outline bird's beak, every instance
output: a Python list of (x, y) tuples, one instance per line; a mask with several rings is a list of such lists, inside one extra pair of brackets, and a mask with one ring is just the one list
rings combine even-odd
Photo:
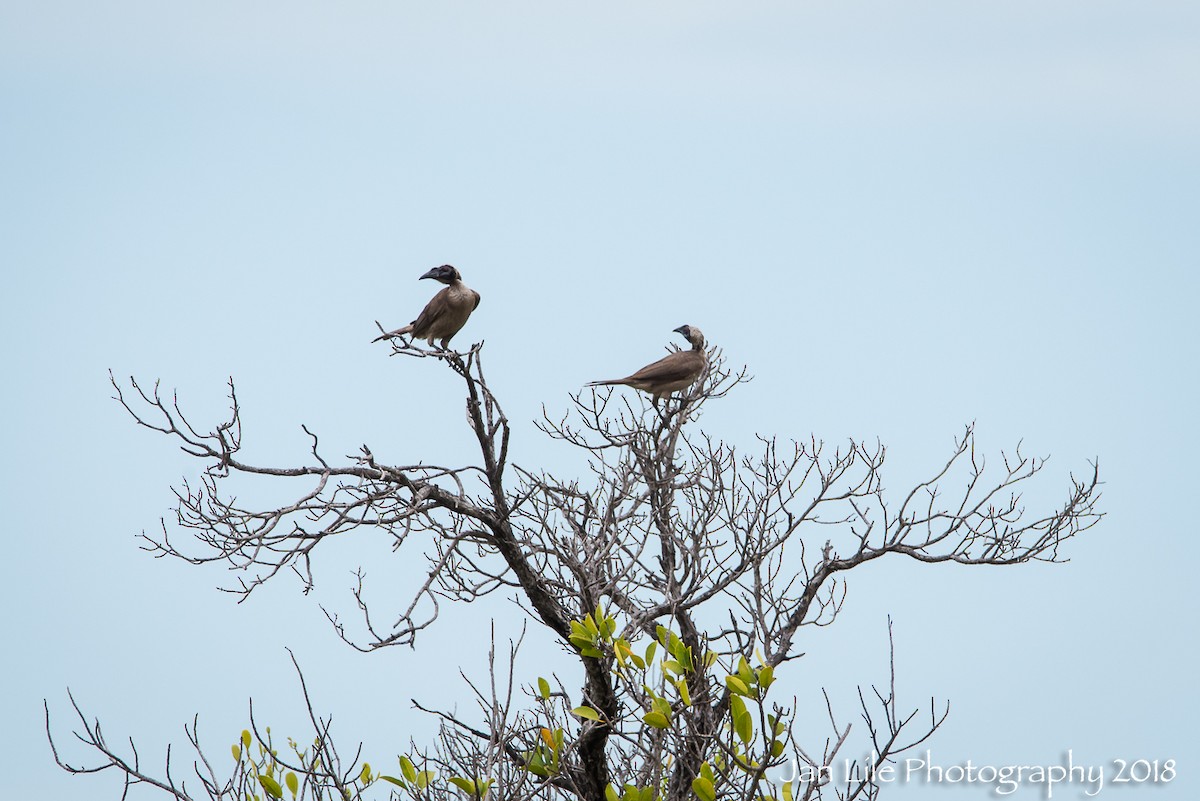
[(434, 278), (437, 278), (439, 275), (440, 267), (436, 267), (431, 269), (421, 276), (419, 280)]
[(682, 335), (686, 338), (688, 336), (690, 329), (689, 325), (684, 325), (672, 330)]

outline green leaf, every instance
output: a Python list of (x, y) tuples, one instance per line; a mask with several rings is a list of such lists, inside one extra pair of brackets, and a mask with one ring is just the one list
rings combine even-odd
[(364, 784), (369, 784), (370, 780), (371, 772), (369, 763), (364, 762), (360, 774), (360, 781)]
[(435, 772), (431, 770), (423, 770), (418, 773), (417, 776), (416, 782), (418, 789), (425, 789), (435, 776)]
[(387, 775), (381, 775), (379, 778), (390, 783), (399, 787), (404, 788), (408, 785), (402, 780), (398, 778)]
[(612, 783), (610, 783), (606, 786), (605, 793), (606, 801), (620, 801), (620, 796)]
[(551, 692), (551, 688), (549, 683), (545, 678), (539, 677), (538, 680), (538, 688), (540, 697), (544, 700), (549, 699)]
[(749, 744), (753, 736), (753, 717), (747, 712), (734, 719), (735, 731), (744, 744)]
[(668, 717), (661, 712), (657, 711), (651, 711), (643, 716), (643, 721), (648, 725), (657, 729), (667, 729), (670, 725), (670, 721)]
[(289, 771), (285, 777), (285, 783), (288, 789), (294, 798), (297, 795), (299, 787), (299, 783), (298, 778), (294, 772)]
[(694, 779), (692, 783), (692, 788), (698, 798), (702, 801), (715, 801), (716, 795), (713, 782), (707, 778), (701, 776)]
[(734, 731), (742, 742), (748, 744), (753, 734), (753, 720), (743, 700), (736, 695), (730, 695), (730, 709)]
[(399, 760), (403, 776), (410, 783), (415, 781), (417, 773), (413, 764), (407, 756), (400, 756)]
[(545, 762), (540, 754), (534, 753), (532, 757), (526, 762), (525, 769), (529, 772), (544, 778), (551, 775), (545, 766)]
[(675, 683), (679, 691), (681, 699), (686, 706), (690, 707), (691, 705), (690, 693), (685, 679), (680, 679)]
[(773, 740), (771, 748), (771, 757), (779, 757), (783, 753), (785, 746), (782, 740)]
[(607, 627), (607, 623), (602, 604), (598, 604), (593, 613), (593, 617), (596, 623), (599, 635), (603, 636)]
[(680, 654), (680, 662), (688, 673), (694, 671), (694, 661), (691, 646), (687, 646)]
[(476, 785), (474, 781), (461, 777), (452, 777), (448, 780), (465, 793), (472, 797), (476, 796)]
[(240, 745), (235, 743), (231, 748), (232, 754), (235, 762), (240, 762), (242, 750)]
[(790, 780), (784, 782), (782, 786), (782, 791), (783, 801), (793, 801), (792, 784), (794, 783)]
[(707, 762), (702, 763), (700, 769), (700, 775), (706, 778), (715, 784), (715, 777), (711, 765)]
[(657, 642), (652, 641), (646, 649), (644, 659), (647, 664), (652, 664), (653, 662), (657, 647)]
[(247, 730), (243, 730), (241, 737), (241, 741), (244, 748), (249, 748), (251, 744), (252, 740), (251, 733)]
[(263, 775), (259, 775), (258, 780), (267, 794), (273, 798), (277, 799), (282, 798), (283, 794), (281, 786), (273, 778)]
[(641, 788), (634, 784), (625, 784), (622, 798), (626, 801), (654, 801), (656, 793), (656, 789), (654, 785)]
[(744, 696), (751, 696), (750, 688), (736, 675), (731, 674), (726, 676), (725, 683), (732, 692)]
[(739, 678), (748, 686), (754, 685), (754, 674), (744, 656), (740, 656), (739, 660), (737, 673)]
[(589, 706), (581, 706), (572, 710), (572, 713), (579, 717), (595, 721), (601, 721), (601, 716), (597, 711)]
[(761, 688), (766, 689), (773, 683), (773, 668), (769, 665), (767, 665), (758, 671), (758, 683)]
[(580, 653), (582, 656), (596, 658), (598, 659), (603, 658), (604, 654), (599, 650), (591, 646), (580, 648)]
[(667, 647), (668, 651), (677, 659), (680, 660), (684, 659), (682, 655), (686, 648), (682, 641), (674, 632), (670, 632), (669, 643)]

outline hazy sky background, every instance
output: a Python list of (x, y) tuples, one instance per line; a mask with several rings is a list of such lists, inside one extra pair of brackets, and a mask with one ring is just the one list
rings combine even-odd
[[(246, 460), (283, 465), (307, 460), (306, 423), (333, 456), (367, 443), (386, 462), (467, 461), (460, 384), (430, 361), (389, 360), (373, 326), (407, 323), (435, 289), (416, 277), (440, 262), (455, 263), (484, 300), (457, 344), (484, 340), (489, 377), (515, 426), (514, 461), (578, 471), (577, 459), (533, 430), (542, 406), (557, 414), (585, 381), (624, 373), (660, 355), (676, 325), (694, 323), (757, 378), (702, 418), (709, 433), (749, 445), (755, 431), (787, 438), (880, 438), (889, 448), (888, 488), (900, 493), (941, 464), (964, 424), (976, 421), (981, 449), (993, 457), (1015, 445), (1052, 459), (1027, 504), (1040, 512), (1065, 497), (1068, 476), (1100, 458), (1106, 520), (1069, 546), (1070, 564), (983, 570), (883, 560), (853, 574), (842, 620), (801, 644), (808, 656), (781, 671), (787, 690), (811, 706), (825, 686), (854, 721), (853, 687), (887, 679), (886, 619), (895, 619), (899, 691), (914, 706), (949, 697), (952, 717), (929, 746), (941, 765), (1060, 764), (1069, 748), (1077, 764), (1176, 759), (1179, 778), (1166, 788), (1105, 785), (1102, 799), (1195, 797), (1197, 713), (1197, 260), (1200, 238), (1200, 6), (1193, 2), (454, 3), (11, 2), (0, 5), (0, 261), (4, 266), (4, 510), (1, 798), (119, 798), (118, 777), (71, 778), (53, 766), (41, 727), (45, 697), (72, 763), (93, 761), (69, 743), (68, 686), (116, 744), (132, 736), (151, 765), (194, 715), (218, 765), (247, 719), (247, 697), (277, 732), (307, 737), (285, 645), (296, 652), (319, 708), (380, 767), (433, 726), (408, 700), (449, 704), (465, 695), (453, 672), (486, 636), (491, 616), (504, 637), (516, 632), (512, 606), (497, 599), (447, 616), (414, 650), (356, 654), (335, 638), (317, 604), (351, 613), (354, 564), (385, 588), (398, 563), (382, 543), (356, 536), (331, 549), (310, 597), (284, 577), (242, 605), (213, 589), (234, 576), (150, 558), (136, 544), (170, 510), (170, 486), (197, 471), (167, 440), (135, 427), (109, 395), (107, 369), (175, 389), (198, 425), (218, 421), (228, 375), (239, 386)], [(532, 678), (549, 646), (533, 637), (517, 674)], [(993, 797), (979, 784), (939, 792), (959, 800)], [(1042, 797), (1031, 785), (1009, 798)]]

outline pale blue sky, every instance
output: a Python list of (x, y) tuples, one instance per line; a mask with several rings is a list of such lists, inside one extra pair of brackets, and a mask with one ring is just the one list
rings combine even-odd
[[(1177, 759), (1181, 776), (1169, 789), (1105, 787), (1103, 798), (1182, 798), (1195, 794), (1196, 647), (1197, 261), (1200, 232), (1200, 6), (1189, 2), (1010, 2), (1006, 3), (423, 3), (6, 3), (0, 6), (0, 262), (4, 265), (7, 455), (0, 467), (8, 546), (0, 571), (4, 615), (2, 798), (118, 798), (115, 778), (73, 779), (54, 768), (40, 731), (43, 696), (65, 728), (67, 685), (117, 742), (132, 734), (153, 762), (195, 711), (218, 759), (245, 723), (247, 696), (278, 731), (302, 732), (285, 645), (296, 650), (319, 704), (381, 764), (431, 726), (408, 708), (411, 695), (433, 702), (458, 692), (438, 660), (459, 660), (458, 636), (481, 636), (488, 613), (511, 623), (508, 604), (456, 611), (414, 651), (358, 655), (336, 641), (316, 603), (352, 610), (350, 567), (361, 562), (383, 583), (393, 569), (386, 547), (357, 537), (330, 554), (313, 597), (284, 579), (241, 606), (212, 589), (229, 575), (151, 560), (134, 538), (170, 509), (169, 485), (195, 469), (167, 442), (133, 427), (110, 398), (106, 371), (162, 379), (204, 423), (219, 413), (227, 375), (238, 381), (249, 457), (281, 463), (305, 458), (304, 422), (338, 455), (365, 443), (392, 461), (467, 459), (466, 439), (437, 444), (442, 431), (462, 432), (459, 387), (432, 364), (387, 359), (371, 322), (406, 323), (432, 291), (416, 277), (435, 264), (454, 262), (484, 298), (460, 340), (484, 339), (490, 376), (518, 430), (513, 449), (520, 464), (574, 466), (529, 425), (541, 409), (564, 410), (570, 390), (654, 359), (680, 323), (695, 324), (757, 378), (704, 417), (708, 431), (743, 444), (757, 431), (786, 438), (880, 437), (890, 448), (895, 491), (943, 460), (962, 425), (973, 420), (989, 454), (1016, 444), (1053, 458), (1029, 506), (1042, 509), (1065, 494), (1067, 475), (1100, 458), (1107, 520), (1070, 547), (1071, 564), (984, 571), (883, 562), (853, 578), (842, 621), (814, 637), (784, 678), (806, 704), (825, 686), (848, 702), (854, 685), (884, 679), (886, 616), (895, 618), (901, 690), (913, 701), (949, 696), (953, 715), (931, 747), (944, 764), (1054, 764), (1071, 748), (1077, 761)], [(992, 797), (979, 787), (947, 789), (957, 800)]]

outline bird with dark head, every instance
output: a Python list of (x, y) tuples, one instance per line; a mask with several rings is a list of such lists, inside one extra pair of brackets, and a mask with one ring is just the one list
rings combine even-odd
[(431, 348), (438, 339), (441, 350), (447, 350), (450, 339), (462, 329), (471, 314), (479, 304), (481, 295), (463, 284), (461, 273), (454, 267), (445, 263), (426, 272), (420, 279), (433, 279), (447, 285), (433, 297), (414, 321), (408, 325), (377, 337), (373, 342), (407, 334), (416, 339), (425, 339)]
[(691, 349), (678, 351), (646, 366), (625, 378), (592, 382), (586, 386), (599, 386), (622, 385), (646, 392), (652, 396), (655, 404), (661, 397), (668, 396), (673, 392), (688, 389), (703, 373), (707, 363), (705, 348), (705, 339), (701, 331), (695, 326), (683, 325), (673, 330), (684, 336), (691, 345)]

